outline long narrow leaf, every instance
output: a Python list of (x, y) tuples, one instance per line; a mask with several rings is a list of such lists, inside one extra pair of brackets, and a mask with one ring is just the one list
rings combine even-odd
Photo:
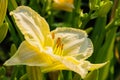
[(0, 24), (1, 26), (3, 22), (6, 14), (7, 8), (8, 0), (0, 0)]
[(98, 80), (98, 77), (99, 71), (97, 70), (90, 72), (84, 80)]
[(0, 27), (0, 43), (3, 41), (6, 36), (8, 29), (8, 25), (9, 24), (5, 23), (1, 26)]

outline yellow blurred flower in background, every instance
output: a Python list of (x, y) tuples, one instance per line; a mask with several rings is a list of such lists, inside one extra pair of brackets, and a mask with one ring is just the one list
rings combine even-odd
[[(69, 70), (73, 71), (77, 73), (84, 79), (88, 72), (99, 68), (105, 65), (107, 63), (97, 64), (93, 64), (91, 63), (87, 60), (86, 59), (92, 55), (93, 51), (93, 46), (91, 40), (87, 37), (87, 33), (84, 31), (79, 29), (69, 28), (58, 28), (50, 32), (49, 26), (43, 17), (40, 16), (40, 15), (30, 8), (26, 6), (21, 6), (12, 12), (11, 13), (13, 16), (18, 27), (24, 36), (25, 40), (21, 43), (17, 51), (10, 59), (6, 61), (4, 65), (8, 66), (17, 65), (37, 66), (40, 66), (42, 72), (46, 72), (58, 70)], [(64, 0), (60, 0), (61, 2)]]
[(53, 8), (57, 10), (62, 10), (71, 12), (74, 8), (74, 3), (73, 5), (74, 0), (53, 0)]

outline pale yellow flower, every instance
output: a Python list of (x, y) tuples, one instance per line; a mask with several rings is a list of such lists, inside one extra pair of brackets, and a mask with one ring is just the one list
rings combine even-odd
[(20, 45), (17, 51), (10, 59), (6, 61), (4, 65), (8, 66), (17, 65), (37, 66), (40, 66), (42, 71), (42, 72), (46, 72), (58, 70), (71, 70), (81, 75), (82, 78), (84, 78), (88, 72), (89, 71), (97, 69), (101, 67), (107, 63), (97, 64), (92, 64), (88, 61), (86, 59), (92, 54), (93, 50), (93, 46), (91, 41), (87, 36), (86, 32), (82, 30), (78, 29), (70, 28), (57, 28), (57, 29), (50, 32), (49, 26), (43, 17), (40, 16), (40, 15), (30, 8), (25, 6), (21, 6), (19, 7), (10, 14), (13, 15), (13, 16), (18, 27), (22, 33), (24, 35), (25, 39)]
[(53, 0), (53, 8), (55, 8), (57, 10), (62, 10), (71, 12), (74, 8), (74, 3), (73, 5), (74, 0)]

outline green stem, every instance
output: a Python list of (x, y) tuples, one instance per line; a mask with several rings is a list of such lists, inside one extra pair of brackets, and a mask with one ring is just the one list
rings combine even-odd
[(29, 80), (43, 80), (43, 75), (41, 71), (40, 67), (32, 66), (26, 66), (28, 77)]
[(87, 18), (84, 20), (80, 28), (83, 29), (84, 29), (87, 24), (90, 20), (90, 19), (92, 12), (91, 10), (88, 14)]
[(81, 0), (74, 0), (74, 7), (75, 7), (72, 14), (72, 18), (71, 22), (72, 24), (71, 23), (72, 27), (78, 28), (79, 27), (80, 27), (81, 22), (80, 17), (81, 8), (80, 10), (81, 2)]
[(110, 21), (112, 21), (115, 17), (115, 13), (117, 8), (119, 4), (118, 5), (119, 1), (120, 0), (114, 0), (114, 4), (112, 9)]

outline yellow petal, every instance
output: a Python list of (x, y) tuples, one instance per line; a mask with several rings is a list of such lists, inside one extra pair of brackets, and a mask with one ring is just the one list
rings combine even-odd
[(89, 71), (92, 71), (100, 68), (106, 65), (108, 62), (104, 62), (106, 63), (94, 64), (90, 64)]
[(59, 3), (69, 3), (73, 4), (73, 0), (54, 0), (54, 2)]
[(73, 0), (54, 0), (53, 7), (54, 8), (60, 10), (70, 11), (71, 12), (74, 7), (73, 2)]
[(85, 78), (88, 72), (88, 71), (92, 71), (100, 68), (104, 66), (106, 63), (96, 64), (92, 64), (88, 61), (82, 60), (79, 61), (74, 58), (75, 57), (68, 56), (64, 57), (56, 55), (50, 55), (54, 57), (54, 59), (56, 59), (53, 63), (47, 66), (45, 66), (41, 67), (42, 72), (47, 72), (59, 70), (69, 70), (73, 71), (77, 73), (83, 78)]
[(52, 64), (49, 66), (45, 67), (41, 67), (42, 72), (46, 72), (58, 70), (69, 70), (73, 71), (77, 73), (83, 78), (85, 77), (88, 72), (89, 63), (85, 61), (80, 62), (78, 61), (74, 58), (69, 56), (68, 58), (68, 56), (66, 57), (54, 56), (55, 59), (56, 57), (56, 61)]
[(44, 52), (41, 51), (40, 53), (39, 49), (35, 48), (35, 47), (30, 45), (27, 41), (23, 41), (15, 54), (16, 55), (14, 55), (8, 60), (3, 64), (7, 66), (17, 65), (21, 65), (36, 66), (46, 66), (50, 64), (51, 64), (52, 60), (51, 56), (50, 56)]
[[(40, 49), (42, 49), (44, 45), (45, 46), (48, 42), (48, 46), (51, 46), (52, 44), (52, 40), (50, 36), (50, 33), (49, 26), (43, 17), (42, 17), (36, 12), (30, 8), (26, 6), (21, 6), (17, 8), (17, 9), (10, 13), (12, 16), (13, 14), (13, 16), (18, 27), (22, 33), (25, 37), (26, 40), (32, 45), (39, 48)], [(48, 41), (45, 40), (49, 40), (49, 44)]]
[(61, 63), (56, 61), (57, 62), (55, 62), (52, 64), (48, 66), (41, 67), (41, 71), (45, 73), (53, 71), (62, 70), (69, 70), (66, 66)]
[(52, 31), (52, 35), (54, 32), (55, 36), (54, 35), (55, 39), (55, 43), (57, 39), (60, 38), (61, 38), (61, 39), (63, 46), (63, 55), (66, 56), (73, 56), (77, 58), (78, 59), (87, 59), (90, 55), (91, 57), (91, 55), (93, 51), (93, 46), (91, 41), (88, 37), (87, 39), (87, 35), (85, 31), (79, 29), (67, 28), (57, 28), (56, 30)]

